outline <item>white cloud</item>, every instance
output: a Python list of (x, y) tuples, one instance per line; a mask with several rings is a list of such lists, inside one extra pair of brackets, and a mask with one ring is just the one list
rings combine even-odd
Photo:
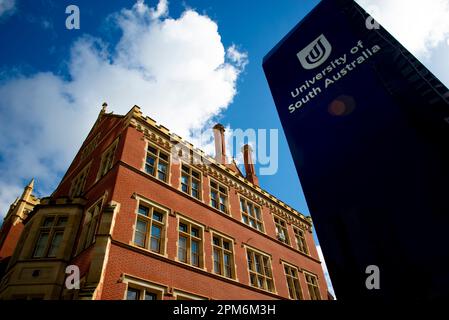
[(231, 45), (227, 50), (227, 56), (234, 62), (239, 66), (243, 67), (244, 68), (249, 61), (248, 60), (248, 56), (246, 52), (239, 51), (235, 45)]
[(320, 245), (318, 245), (316, 246), (319, 258), (319, 259), (322, 263), (322, 267), (326, 281), (328, 287), (328, 291), (336, 298), (336, 297), (331, 281), (327, 267)]
[(447, 57), (449, 56), (449, 0), (433, 0), (429, 1), (413, 0), (355, 0), (366, 10), (400, 42), (411, 52), (416, 56), (438, 77), (449, 87), (449, 65)]
[(192, 10), (186, 10), (178, 20), (170, 17), (162, 18), (168, 14), (167, 1), (161, 0), (156, 9), (150, 8), (142, 1), (138, 1), (131, 9), (125, 9), (115, 15), (112, 21), (120, 27), (123, 33), (116, 47), (111, 48), (100, 39), (84, 36), (73, 43), (71, 55), (68, 61), (69, 77), (64, 78), (54, 73), (38, 73), (28, 77), (22, 76), (0, 80), (0, 215), (4, 214), (7, 208), (17, 195), (3, 191), (21, 187), (30, 177), (36, 177), (41, 193), (49, 194), (58, 182), (58, 175), (64, 172), (94, 121), (103, 101), (108, 101), (109, 109), (124, 115), (134, 104), (141, 106), (143, 112), (182, 136), (195, 142), (192, 133), (212, 124), (212, 119), (220, 114), (232, 101), (236, 93), (236, 82), (245, 63), (226, 57), (226, 50), (222, 44), (217, 24), (209, 18)]
[(0, 18), (2, 17), (13, 13), (15, 9), (15, 0), (0, 0)]
[(413, 0), (357, 0), (369, 13), (393, 34), (410, 50), (419, 56), (428, 56), (434, 48), (449, 38), (449, 0), (433, 0), (429, 1)]

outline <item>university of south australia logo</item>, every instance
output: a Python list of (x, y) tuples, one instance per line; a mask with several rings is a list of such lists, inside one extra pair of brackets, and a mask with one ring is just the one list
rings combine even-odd
[(304, 69), (309, 70), (313, 69), (319, 66), (327, 60), (331, 53), (332, 49), (331, 45), (324, 35), (322, 34), (313, 41), (306, 47), (302, 50), (297, 53), (297, 56), (300, 62)]

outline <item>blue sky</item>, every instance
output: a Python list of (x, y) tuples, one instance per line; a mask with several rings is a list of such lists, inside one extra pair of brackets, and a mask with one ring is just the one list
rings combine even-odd
[[(57, 184), (96, 118), (102, 102), (107, 100), (110, 110), (123, 115), (135, 104), (140, 105), (144, 113), (196, 144), (202, 143), (207, 152), (213, 151), (211, 144), (198, 141), (193, 132), (210, 127), (218, 120), (228, 128), (279, 129), (278, 169), (274, 175), (259, 175), (260, 185), (283, 201), (305, 214), (309, 213), (271, 95), (262, 70), (262, 57), (320, 1), (314, 0), (207, 1), (203, 0), (166, 1), (142, 0), (89, 1), (84, 0), (0, 0), (0, 218), (6, 213), (8, 207), (31, 177), (36, 177), (36, 191), (41, 197), (50, 194)], [(432, 0), (425, 3), (417, 0), (357, 0), (448, 86), (449, 78), (449, 0)], [(74, 3), (80, 8), (81, 30), (67, 30), (65, 8)]]
[[(225, 1), (193, 1), (173, 1), (169, 3), (169, 16), (177, 19), (187, 8), (192, 9), (216, 22), (223, 46), (227, 48), (235, 44), (239, 51), (247, 53), (249, 62), (240, 74), (236, 83), (237, 92), (234, 96), (233, 102), (226, 105), (227, 109), (213, 118), (233, 128), (251, 128), (280, 129), (280, 123), (261, 66), (263, 57), (318, 1)], [(16, 0), (14, 13), (1, 18), (0, 27), (1, 50), (0, 55), (0, 81), (5, 82), (12, 78), (19, 76), (31, 77), (41, 72), (50, 72), (65, 79), (71, 79), (67, 64), (70, 59), (70, 52), (74, 42), (84, 35), (101, 38), (111, 48), (120, 40), (121, 30), (111, 22), (111, 15), (118, 13), (122, 8), (132, 8), (136, 1), (55, 1), (47, 0), (25, 1)], [(298, 178), (282, 131), (280, 131), (278, 172), (274, 175), (260, 177), (261, 186), (307, 215), (308, 210), (301, 192)], [(76, 3), (80, 7), (81, 26), (80, 30), (66, 30), (65, 25), (65, 9), (67, 5)], [(58, 173), (52, 181), (37, 181), (37, 190), (44, 195), (55, 186), (65, 166), (58, 166)], [(21, 173), (22, 184), (37, 174), (31, 171)], [(145, 114), (159, 120), (157, 113), (142, 106)], [(86, 117), (87, 125), (81, 129), (86, 133), (94, 118)], [(117, 112), (117, 106), (111, 104), (109, 97), (100, 97), (110, 103), (110, 110)], [(7, 106), (1, 106), (2, 116), (8, 116)], [(129, 101), (121, 110), (130, 108), (136, 101)], [(47, 141), (40, 141), (30, 148), (38, 148)], [(148, 6), (155, 7), (157, 3), (153, 1), (145, 1)], [(99, 103), (91, 106), (99, 112)], [(0, 167), (5, 165), (6, 159), (0, 161)], [(179, 132), (176, 127), (169, 127), (172, 131)], [(70, 149), (72, 154), (76, 151), (75, 147)], [(1, 206), (2, 213), (7, 209)], [(51, 185), (48, 189), (43, 183)]]

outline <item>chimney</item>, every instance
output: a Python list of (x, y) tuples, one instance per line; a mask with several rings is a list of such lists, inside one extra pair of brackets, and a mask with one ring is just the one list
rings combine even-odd
[(224, 134), (225, 130), (224, 126), (220, 124), (216, 124), (213, 128), (214, 132), (215, 148), (215, 157), (216, 161), (222, 164), (226, 164), (226, 156), (225, 141)]
[(247, 180), (258, 186), (259, 184), (258, 178), (255, 172), (254, 162), (252, 156), (252, 149), (250, 145), (249, 144), (245, 144), (242, 148), (242, 150), (244, 158), (244, 162), (246, 177)]

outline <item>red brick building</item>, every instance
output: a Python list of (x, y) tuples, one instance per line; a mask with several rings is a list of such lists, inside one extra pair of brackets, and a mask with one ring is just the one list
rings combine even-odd
[[(312, 224), (311, 220), (260, 188), (251, 160), (251, 147), (243, 147), (246, 176), (242, 174), (234, 162), (227, 163), (223, 139), (224, 128), (220, 125), (215, 126), (216, 157), (212, 158), (141, 113), (136, 105), (124, 116), (107, 113), (104, 108), (56, 190), (50, 197), (34, 201), (32, 210), (20, 213), (20, 239), (6, 227), (12, 215), (7, 215), (0, 233), (0, 239), (6, 239), (9, 248), (15, 241), (15, 251), (2, 250), (0, 242), (0, 258), (6, 266), (0, 285), (0, 299), (290, 299), (327, 299), (327, 287), (312, 235)], [(67, 266), (76, 266), (79, 270), (79, 290), (66, 287)]]

